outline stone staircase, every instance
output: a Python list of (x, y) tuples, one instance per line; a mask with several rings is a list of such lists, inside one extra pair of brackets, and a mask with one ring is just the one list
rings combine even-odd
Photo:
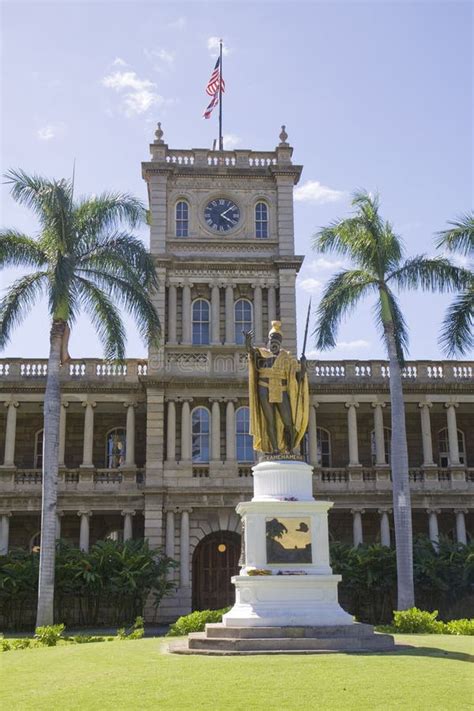
[(308, 627), (229, 627), (222, 624), (207, 624), (204, 632), (190, 634), (187, 639), (170, 642), (169, 652), (184, 654), (227, 655), (272, 654), (306, 654), (340, 652), (377, 652), (395, 650), (394, 640), (391, 635), (376, 633), (371, 625), (356, 623), (351, 625)]

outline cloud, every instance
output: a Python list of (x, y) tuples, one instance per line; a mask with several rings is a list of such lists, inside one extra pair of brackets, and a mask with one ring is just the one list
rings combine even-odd
[[(207, 47), (212, 57), (216, 57), (219, 56), (220, 46), (220, 38), (216, 36), (210, 36), (207, 41)], [(223, 57), (229, 54), (231, 50), (223, 43)]]
[(163, 66), (171, 67), (173, 65), (175, 58), (175, 52), (168, 51), (164, 49), (144, 49), (144, 53), (147, 58), (153, 65), (153, 69), (157, 71), (163, 71)]
[(347, 266), (344, 260), (336, 259), (332, 260), (324, 257), (318, 257), (305, 266), (306, 269), (312, 271), (316, 272), (334, 270)]
[(223, 138), (224, 148), (226, 150), (232, 150), (238, 146), (241, 142), (241, 138), (234, 134), (224, 134)]
[(133, 71), (117, 71), (103, 78), (101, 83), (106, 87), (116, 91), (121, 94), (123, 102), (123, 110), (127, 116), (138, 115), (142, 114), (149, 110), (152, 105), (162, 105), (167, 102), (163, 97), (156, 92), (156, 84), (148, 79), (142, 79)]
[(314, 181), (308, 180), (302, 185), (296, 188), (294, 192), (294, 200), (300, 202), (309, 202), (319, 204), (324, 204), (338, 201), (344, 198), (346, 194), (342, 191), (336, 190), (323, 185), (318, 181)]
[(322, 286), (322, 282), (314, 278), (308, 277), (309, 278), (302, 279), (297, 281), (297, 286), (303, 290), (310, 293), (314, 293), (320, 291)]
[(112, 63), (112, 66), (121, 66), (126, 67), (124, 66), (129, 66), (127, 62), (120, 57), (116, 57)]
[(44, 141), (49, 141), (56, 138), (63, 136), (65, 128), (64, 124), (60, 123), (55, 124), (51, 123), (41, 127), (37, 131), (37, 136), (39, 140)]
[(364, 350), (370, 347), (372, 345), (369, 341), (362, 339), (358, 339), (350, 341), (341, 341), (336, 343), (336, 347), (342, 350), (360, 350), (358, 349)]
[(184, 29), (187, 23), (186, 17), (182, 16), (181, 16), (167, 24), (168, 29), (173, 29), (182, 30)]

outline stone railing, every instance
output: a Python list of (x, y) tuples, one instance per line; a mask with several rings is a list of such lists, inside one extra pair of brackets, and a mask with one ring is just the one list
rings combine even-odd
[[(78, 468), (76, 469), (60, 469), (58, 477), (59, 491), (94, 491), (115, 490), (123, 488), (142, 488), (145, 482), (145, 469), (128, 470), (114, 469)], [(16, 491), (20, 492), (25, 491), (40, 492), (42, 483), (42, 470), (32, 468), (24, 469), (13, 469), (0, 470), (0, 492)]]
[[(314, 478), (316, 491), (347, 491), (360, 489), (365, 491), (385, 489), (391, 489), (391, 473), (389, 468), (378, 469), (373, 467), (359, 467), (357, 468), (314, 468)], [(410, 487), (414, 490), (427, 490), (454, 489), (474, 490), (474, 469), (410, 468), (409, 473)]]
[[(136, 381), (138, 377), (148, 375), (148, 360), (128, 359), (122, 363), (113, 363), (98, 359), (81, 359), (68, 362), (61, 370), (60, 377), (64, 380), (117, 380)], [(46, 379), (48, 364), (47, 359), (20, 359), (12, 358), (0, 360), (0, 383), (6, 380), (23, 380)]]
[[(331, 361), (309, 360), (308, 365), (310, 380), (314, 382), (361, 381), (387, 381), (390, 375), (387, 361)], [(408, 361), (402, 371), (402, 376), (406, 381), (431, 383), (435, 381), (450, 382), (465, 382), (473, 379), (474, 373), (474, 363), (469, 361)]]
[(287, 146), (279, 147), (274, 151), (226, 150), (193, 149), (185, 150), (168, 148), (165, 144), (151, 144), (152, 162), (160, 162), (175, 166), (186, 167), (228, 167), (260, 169), (283, 164), (291, 164), (291, 148)]

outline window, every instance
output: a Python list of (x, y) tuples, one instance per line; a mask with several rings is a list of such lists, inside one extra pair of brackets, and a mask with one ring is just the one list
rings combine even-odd
[(235, 343), (242, 346), (245, 342), (244, 332), (252, 329), (252, 304), (246, 299), (240, 299), (235, 302), (234, 311), (235, 337)]
[(210, 309), (209, 302), (204, 299), (196, 299), (192, 305), (192, 343), (195, 345), (205, 345), (209, 344), (209, 331)]
[(189, 231), (189, 207), (187, 201), (179, 201), (176, 205), (176, 214), (175, 218), (176, 226), (176, 237), (188, 237)]
[(44, 430), (42, 429), (35, 434), (34, 459), (34, 468), (38, 469), (42, 469), (43, 461), (43, 450)]
[[(449, 443), (448, 430), (445, 428), (440, 430), (438, 436), (439, 458), (439, 467), (446, 468), (450, 466)], [(460, 464), (465, 465), (466, 460), (465, 455), (465, 446), (464, 433), (458, 429), (457, 432), (458, 438), (459, 458)]]
[(329, 431), (321, 427), (317, 427), (317, 465), (320, 467), (331, 467), (331, 458), (330, 435)]
[(210, 417), (209, 412), (206, 408), (200, 407), (193, 410), (192, 415), (192, 462), (209, 462)]
[(126, 430), (123, 428), (116, 428), (107, 433), (106, 448), (106, 468), (117, 468), (125, 463), (126, 443)]
[(253, 437), (249, 434), (250, 424), (250, 412), (249, 407), (240, 407), (236, 412), (236, 446), (237, 462), (253, 462), (255, 459), (255, 454), (253, 448)]
[[(384, 426), (384, 438), (385, 460), (385, 464), (390, 464), (391, 460), (391, 429)], [(372, 430), (371, 435), (371, 455), (372, 465), (376, 465), (376, 449), (375, 434), (375, 430)]]
[(255, 209), (255, 236), (258, 238), (268, 238), (268, 208), (265, 202), (257, 202)]

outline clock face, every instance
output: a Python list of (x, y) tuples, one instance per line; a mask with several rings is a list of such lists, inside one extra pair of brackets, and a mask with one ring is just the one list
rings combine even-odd
[(240, 219), (240, 211), (237, 205), (231, 200), (223, 198), (216, 198), (207, 204), (204, 211), (204, 218), (209, 228), (218, 232), (226, 232), (237, 225)]

